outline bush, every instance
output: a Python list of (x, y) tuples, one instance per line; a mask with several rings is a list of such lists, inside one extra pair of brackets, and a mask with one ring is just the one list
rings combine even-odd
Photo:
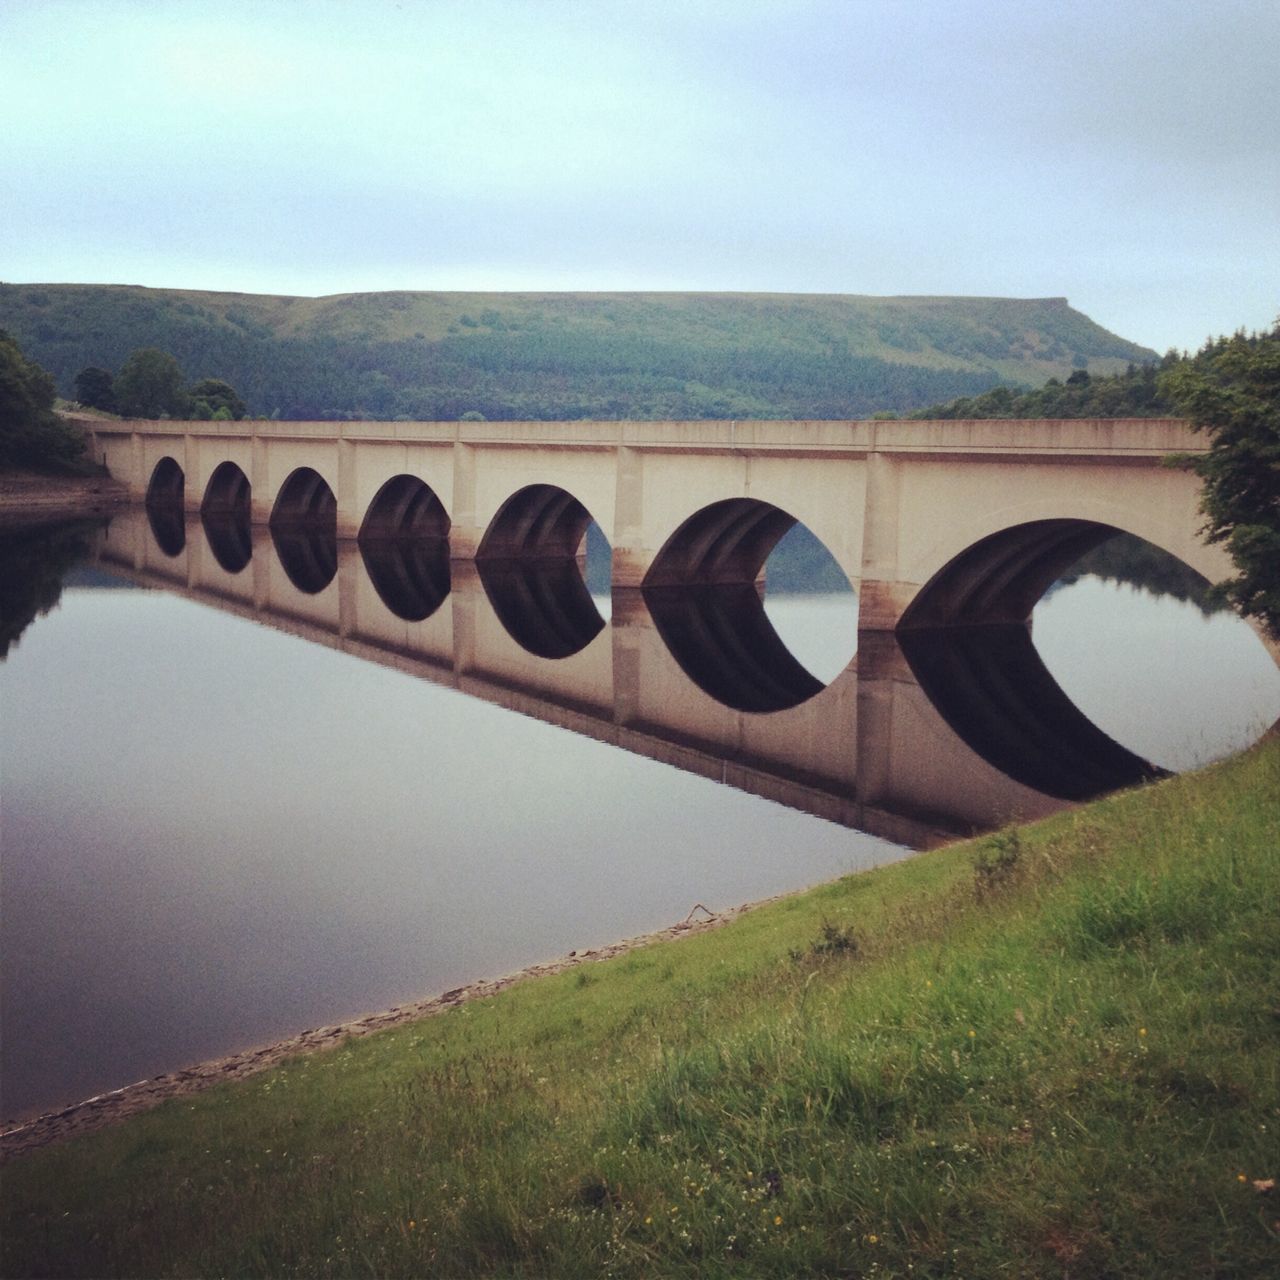
[(52, 377), (42, 368), (23, 355), (16, 341), (5, 330), (0, 330), (0, 467), (26, 466), (41, 469), (72, 469), (85, 450), (85, 441), (79, 432), (53, 412), (56, 393)]

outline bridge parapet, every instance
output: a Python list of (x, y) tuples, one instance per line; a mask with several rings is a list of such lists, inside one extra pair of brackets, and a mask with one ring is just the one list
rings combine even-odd
[[(681, 537), (698, 537), (700, 513), (731, 500), (742, 508), (742, 529), (756, 527), (751, 507), (803, 522), (821, 539), (861, 596), (863, 629), (892, 629), (937, 576), (979, 541), (1049, 521), (1133, 532), (1167, 550), (1213, 580), (1231, 568), (1222, 547), (1206, 545), (1200, 535), (1199, 482), (1193, 474), (1162, 465), (1170, 453), (1203, 453), (1210, 443), (1178, 419), (980, 420), (442, 422), (192, 422), (83, 419), (96, 454), (141, 502), (157, 469), (168, 457), (184, 474), (183, 504), (191, 511), (205, 504), (215, 470), (232, 462), (248, 482), (251, 521), (267, 525), (293, 475), (305, 467), (332, 489), (338, 536), (355, 537), (385, 486), (413, 480), (424, 484), (446, 513), (451, 557), (473, 560), (516, 494), (529, 489), (544, 495), (546, 511), (564, 494), (597, 521), (612, 544), (614, 586), (642, 586), (656, 564), (708, 563), (694, 555), (665, 555)], [(739, 571), (746, 559), (727, 546), (714, 562)], [(998, 553), (981, 561), (988, 566), (1005, 562)]]

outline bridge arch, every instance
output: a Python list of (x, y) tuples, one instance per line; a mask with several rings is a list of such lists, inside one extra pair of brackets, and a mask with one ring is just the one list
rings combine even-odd
[(593, 517), (582, 503), (566, 490), (550, 484), (533, 484), (518, 490), (503, 503), (487, 528), (476, 553), (476, 560), (504, 560), (571, 559), (577, 555)]
[(984, 537), (949, 560), (919, 589), (899, 620), (898, 630), (1025, 623), (1044, 592), (1081, 556), (1121, 532), (1116, 526), (1071, 519), (1050, 519), (1021, 523)]
[(337, 503), (331, 486), (318, 471), (306, 466), (296, 468), (287, 478), (279, 491), (268, 522), (273, 529), (306, 526), (322, 529), (336, 529)]
[(215, 468), (207, 483), (201, 504), (201, 514), (217, 515), (243, 512), (247, 518), (250, 508), (251, 489), (249, 479), (241, 468), (234, 462), (224, 461)]
[(165, 455), (158, 461), (151, 474), (145, 497), (145, 505), (152, 509), (160, 507), (170, 508), (183, 506), (185, 482), (183, 469), (172, 456)]
[(440, 499), (420, 477), (401, 473), (386, 481), (376, 493), (367, 510), (359, 531), (359, 538), (447, 538), (451, 522)]
[(668, 537), (645, 574), (642, 585), (646, 588), (756, 582), (775, 544), (796, 522), (795, 517), (770, 503), (752, 498), (731, 498), (711, 503), (690, 516)]

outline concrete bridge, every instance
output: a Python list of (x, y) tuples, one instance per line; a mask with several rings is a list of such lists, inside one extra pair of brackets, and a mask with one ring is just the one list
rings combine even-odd
[(446, 540), (451, 559), (517, 566), (572, 559), (592, 518), (611, 540), (614, 589), (756, 583), (773, 544), (798, 519), (823, 541), (858, 593), (862, 632), (1024, 623), (1040, 594), (1084, 551), (1120, 530), (1139, 535), (1216, 582), (1231, 570), (1225, 551), (1200, 538), (1199, 481), (1190, 473), (1163, 465), (1170, 452), (1201, 453), (1208, 445), (1181, 421), (1168, 419), (935, 421), (387, 423), (119, 421), (83, 418), (97, 457), (147, 505), (210, 514), (240, 512), (252, 527), (330, 529), (338, 538)]
[[(306, 549), (293, 532), (244, 524), (228, 539), (217, 517), (178, 513), (175, 521), (133, 507), (112, 519), (99, 546), (99, 563), (139, 584), (167, 591), (809, 813), (911, 847), (928, 847), (1018, 818), (1029, 820), (1056, 811), (1075, 798), (1150, 775), (1148, 769), (1074, 712), (1063, 713), (1061, 693), (1048, 677), (1024, 683), (1012, 708), (983, 667), (1009, 658), (984, 629), (978, 656), (952, 650), (946, 673), (958, 703), (926, 692), (899, 640), (889, 633), (863, 634), (854, 660), (825, 689), (765, 716), (734, 706), (755, 697), (771, 652), (752, 652), (752, 615), (735, 614), (733, 621), (748, 640), (730, 652), (675, 650), (639, 591), (615, 591), (610, 620), (598, 617), (578, 648), (552, 661), (534, 650), (539, 635), (564, 635), (571, 609), (549, 598), (558, 584), (503, 600), (503, 578), (487, 574), (481, 562), (386, 564), (377, 545), (316, 535)], [(1031, 646), (1025, 627), (995, 630), (1022, 640), (1022, 657)], [(966, 741), (975, 722), (984, 729), (979, 752)], [(697, 678), (708, 666), (716, 672), (712, 681)]]

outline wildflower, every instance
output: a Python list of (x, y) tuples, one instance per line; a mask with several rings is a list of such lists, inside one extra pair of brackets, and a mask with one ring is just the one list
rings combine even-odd
[(646, 1216), (644, 1220), (645, 1225), (652, 1225), (652, 1216)]
[(413, 1231), (416, 1227), (416, 1223), (415, 1220), (410, 1219), (408, 1222), (408, 1229)]
[(971, 1039), (976, 1037), (976, 1031), (972, 1028), (968, 1030), (968, 1035)]
[(1242, 1172), (1237, 1174), (1237, 1181), (1241, 1183), (1246, 1183), (1247, 1179), (1246, 1175)]
[(1144, 1027), (1140, 1027), (1138, 1033), (1139, 1037), (1145, 1037), (1147, 1034), (1147, 1029)]
[(777, 1215), (774, 1219), (774, 1226), (781, 1226), (783, 1220), (781, 1216)]
[(878, 1236), (875, 1234), (868, 1234), (867, 1239), (868, 1243), (875, 1246), (878, 1242)]

